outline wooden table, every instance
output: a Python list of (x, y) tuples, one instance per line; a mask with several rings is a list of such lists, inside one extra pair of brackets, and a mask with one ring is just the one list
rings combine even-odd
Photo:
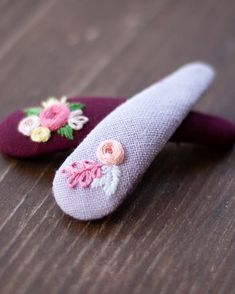
[[(64, 215), (56, 205), (51, 192), (51, 184), (55, 172), (68, 154), (58, 154), (38, 160), (21, 160), (0, 156), (0, 293), (50, 293), (120, 293), (173, 294), (203, 293), (218, 294), (235, 293), (235, 154), (233, 150), (224, 151), (202, 146), (169, 144), (154, 161), (135, 191), (118, 211), (106, 219), (94, 222), (78, 222)], [(185, 63), (194, 60), (203, 60), (212, 64), (218, 72), (217, 79), (208, 93), (195, 107), (233, 120), (235, 115), (235, 1), (153, 0), (104, 0), (100, 1), (70, 0), (14, 0), (8, 1), (0, 0), (0, 68), (1, 118), (15, 109), (38, 103), (51, 95), (122, 95), (129, 96)]]

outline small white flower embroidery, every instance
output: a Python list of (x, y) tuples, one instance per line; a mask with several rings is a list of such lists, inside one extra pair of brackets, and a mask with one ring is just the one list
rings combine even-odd
[(30, 136), (33, 130), (39, 127), (40, 125), (40, 120), (38, 116), (33, 115), (22, 119), (19, 124), (18, 127), (18, 131), (22, 134), (26, 136)]
[(44, 101), (40, 104), (44, 107), (42, 108), (46, 108), (58, 103), (60, 103), (66, 105), (67, 105), (67, 97), (65, 96), (63, 96), (59, 99), (58, 99), (55, 97), (50, 97), (45, 101)]
[(88, 122), (90, 120), (87, 117), (82, 115), (83, 113), (84, 112), (80, 109), (77, 110), (73, 111), (72, 111), (69, 116), (68, 121), (69, 126), (73, 129), (75, 130), (79, 130), (83, 128), (84, 124)]

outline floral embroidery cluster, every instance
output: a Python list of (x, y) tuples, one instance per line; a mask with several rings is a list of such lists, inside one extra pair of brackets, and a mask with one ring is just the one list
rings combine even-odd
[(115, 140), (107, 140), (100, 143), (98, 147), (96, 155), (100, 162), (100, 163), (95, 162), (97, 161), (89, 160), (77, 161), (68, 166), (61, 169), (62, 175), (66, 178), (68, 187), (71, 188), (76, 188), (78, 185), (82, 188), (95, 188), (102, 187), (106, 196), (110, 196), (114, 194), (117, 188), (120, 176), (120, 170), (118, 166), (124, 161), (124, 151), (121, 143)]
[(32, 141), (38, 143), (43, 142), (47, 142), (51, 136), (51, 132), (55, 131), (60, 135), (65, 137), (70, 140), (74, 139), (73, 132), (82, 129), (85, 123), (86, 123), (90, 120), (87, 117), (83, 115), (83, 110), (85, 107), (85, 105), (80, 103), (71, 103), (67, 102), (67, 97), (63, 97), (60, 99), (56, 99), (55, 97), (51, 97), (46, 101), (42, 102), (42, 107), (37, 107), (29, 108), (24, 111), (26, 116), (20, 121), (18, 127), (18, 131), (22, 134), (30, 137)]

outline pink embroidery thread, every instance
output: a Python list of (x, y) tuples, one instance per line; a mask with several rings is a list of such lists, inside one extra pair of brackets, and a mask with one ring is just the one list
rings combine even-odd
[(51, 132), (57, 131), (57, 134), (69, 140), (74, 140), (73, 132), (76, 131), (81, 130), (83, 127), (89, 120), (83, 113), (84, 104), (75, 102), (69, 103), (66, 97), (63, 97), (59, 100), (54, 97), (50, 97), (47, 101), (42, 102), (42, 107), (36, 107), (28, 108), (24, 110), (26, 116), (19, 122), (18, 127), (18, 131), (22, 134), (31, 138), (32, 141), (37, 143), (46, 142), (51, 138)]
[(101, 165), (91, 160), (83, 160), (85, 161), (80, 161), (74, 162), (70, 165), (62, 169), (61, 172), (66, 178), (67, 179), (67, 183), (70, 188), (74, 188), (78, 185), (82, 186), (81, 187), (85, 188), (89, 187), (92, 182), (94, 178), (100, 178), (102, 174), (101, 171)]
[(70, 111), (67, 106), (61, 103), (59, 103), (48, 107), (41, 112), (39, 117), (42, 125), (48, 127), (51, 131), (56, 130), (65, 125), (68, 119), (70, 112)]
[(121, 164), (124, 160), (124, 151), (122, 146), (119, 141), (113, 140), (105, 140), (100, 143), (97, 150), (97, 157), (101, 163), (105, 164), (106, 165), (117, 165)]
[(97, 150), (97, 156), (102, 164), (99, 164), (92, 160), (76, 161), (70, 165), (61, 169), (61, 173), (67, 180), (67, 184), (69, 188), (75, 188), (78, 184), (83, 188), (91, 187), (92, 188), (103, 188), (105, 194), (108, 198), (113, 195), (117, 189), (121, 173), (119, 168), (117, 165), (121, 164), (124, 160), (124, 150), (120, 142), (113, 140), (107, 140), (100, 143)]

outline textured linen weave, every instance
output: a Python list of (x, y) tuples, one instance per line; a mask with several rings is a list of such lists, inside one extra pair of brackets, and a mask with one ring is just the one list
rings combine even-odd
[(109, 214), (117, 208), (138, 181), (154, 159), (164, 146), (201, 95), (207, 88), (213, 79), (214, 75), (214, 71), (209, 65), (199, 62), (189, 64), (182, 67), (172, 74), (137, 94), (113, 111), (102, 121), (98, 124), (84, 140), (66, 160), (61, 167), (70, 165), (72, 162), (80, 160), (94, 160), (98, 162), (96, 155), (96, 151), (100, 142), (109, 139), (115, 139), (121, 143), (125, 152), (125, 160), (119, 167), (121, 171), (121, 177), (115, 194), (110, 197), (105, 196), (102, 188), (95, 189), (78, 187), (74, 189), (68, 188), (66, 180), (61, 174), (60, 169), (56, 172), (53, 184), (53, 190), (55, 199), (57, 203), (65, 213), (75, 218), (83, 220), (97, 219)]

